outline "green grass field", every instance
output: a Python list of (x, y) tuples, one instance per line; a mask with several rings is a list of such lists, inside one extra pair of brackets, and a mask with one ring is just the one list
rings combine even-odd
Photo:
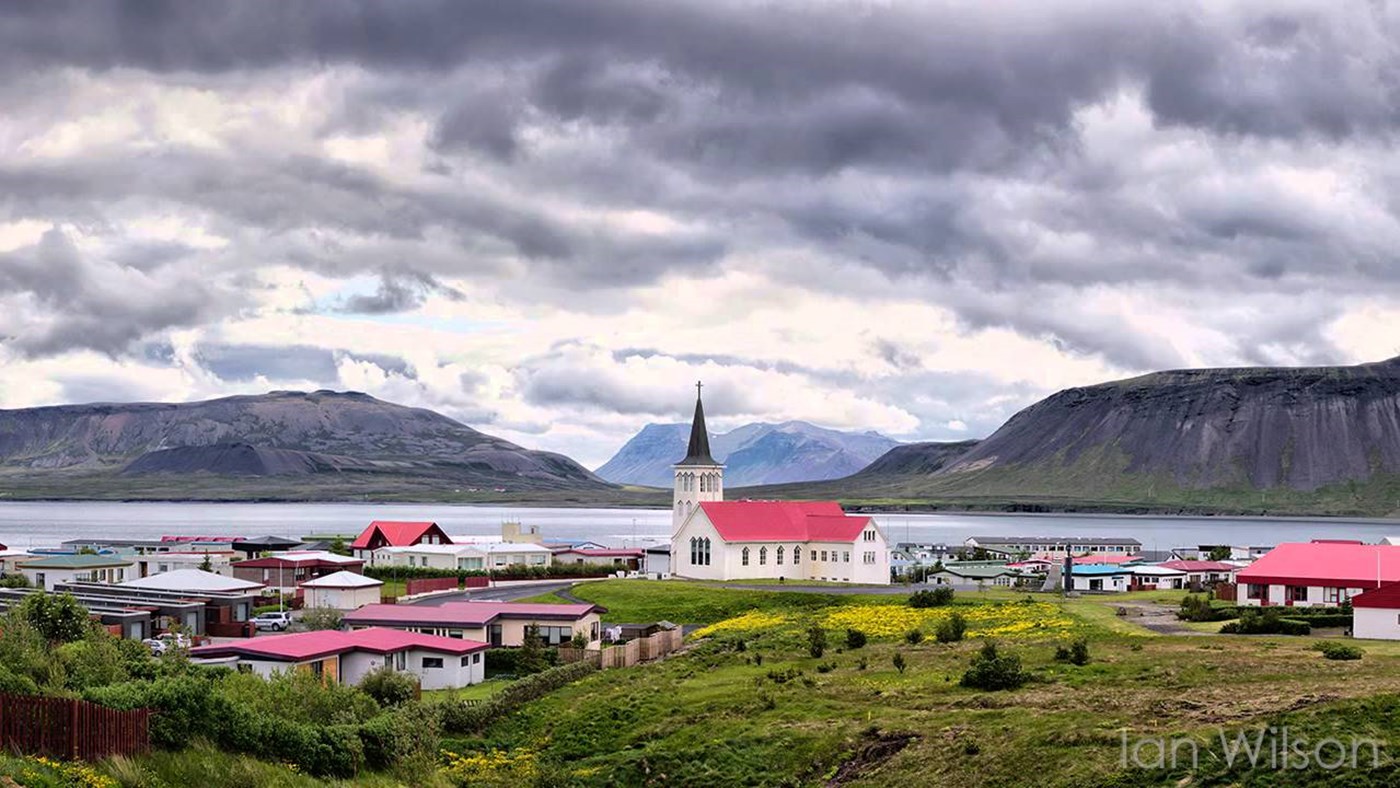
[[(805, 629), (849, 607), (877, 621), (901, 613), (904, 597), (730, 590), (703, 583), (609, 581), (580, 587), (574, 593), (609, 607), (614, 620), (668, 620), (708, 625), (750, 613), (751, 630), (724, 630), (691, 646), (689, 653), (635, 668), (605, 671), (538, 700), (476, 737), (450, 743), (459, 751), (509, 750), (552, 765), (552, 784), (817, 785), (885, 786), (892, 785), (1047, 785), (1326, 784), (1334, 775), (1316, 769), (1246, 772), (1204, 752), (1196, 772), (1184, 767), (1145, 771), (1121, 766), (1121, 735), (1181, 735), (1208, 745), (1220, 735), (1285, 723), (1317, 735), (1376, 735), (1392, 753), (1400, 748), (1400, 644), (1357, 642), (1366, 654), (1359, 662), (1328, 661), (1312, 648), (1318, 638), (1156, 634), (1117, 614), (1118, 602), (1178, 602), (1181, 592), (1155, 592), (1064, 600), (1040, 594), (1032, 608), (1073, 621), (1068, 628), (1032, 629), (1000, 638), (1002, 648), (1019, 656), (1034, 679), (1018, 691), (986, 692), (959, 687), (959, 678), (981, 642), (907, 644), (901, 637), (873, 637), (864, 648), (846, 649), (843, 630), (830, 629), (823, 657), (809, 655)], [(990, 610), (1015, 608), (1026, 594), (999, 590), (959, 596), (954, 608), (972, 618)], [(1087, 637), (1093, 661), (1081, 668), (1054, 660), (1055, 648), (1075, 636)], [(1394, 785), (1393, 767), (1348, 775), (1349, 785)], [(902, 673), (893, 665), (896, 653), (908, 664)], [(888, 743), (913, 736), (902, 749)]]

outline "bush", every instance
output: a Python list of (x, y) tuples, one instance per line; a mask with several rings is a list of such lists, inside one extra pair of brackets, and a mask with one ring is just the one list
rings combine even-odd
[(901, 675), (905, 672), (907, 664), (905, 659), (901, 652), (896, 652), (892, 658), (892, 664)]
[(1208, 597), (1201, 595), (1185, 595), (1176, 616), (1181, 620), (1196, 622), (1204, 622), (1222, 620), (1231, 617), (1225, 609), (1212, 606)]
[(916, 608), (926, 608), (943, 606), (951, 603), (954, 597), (954, 591), (951, 587), (941, 586), (936, 588), (917, 591), (909, 597), (908, 606)]
[(921, 630), (914, 628), (905, 633), (904, 640), (911, 645), (916, 645), (923, 641), (924, 636)]
[(17, 607), (21, 614), (49, 643), (66, 643), (82, 639), (91, 625), (90, 612), (69, 594), (50, 594), (42, 591), (27, 596)]
[(960, 680), (960, 684), (965, 687), (993, 691), (1015, 689), (1025, 684), (1029, 677), (1022, 667), (1019, 657), (1013, 654), (1000, 653), (994, 640), (986, 640), (978, 654), (973, 657), (969, 667)]
[(856, 649), (863, 648), (867, 643), (867, 637), (865, 633), (857, 629), (849, 628), (846, 631), (845, 643), (848, 649)]
[(304, 610), (300, 620), (301, 624), (308, 630), (316, 631), (323, 630), (340, 630), (343, 625), (343, 615), (340, 610), (327, 606), (318, 606)]
[(394, 711), (378, 716), (358, 728), (366, 765), (375, 770), (384, 770), (401, 764), (419, 761), (431, 762), (436, 759), (440, 746), (440, 712), (418, 703), (409, 703)]
[(1054, 659), (1058, 662), (1064, 662), (1079, 666), (1087, 665), (1091, 660), (1087, 638), (1080, 638), (1075, 640), (1067, 647), (1063, 645), (1057, 646)]
[(1355, 646), (1329, 641), (1322, 641), (1314, 647), (1321, 652), (1327, 660), (1358, 660), (1362, 658), (1364, 653), (1361, 649)]
[(0, 587), (7, 588), (29, 588), (30, 584), (28, 580), (23, 574), (17, 573), (0, 575)]
[(936, 640), (941, 643), (959, 642), (964, 638), (967, 626), (965, 618), (961, 613), (955, 612), (939, 623), (935, 632)]
[(418, 698), (419, 692), (419, 682), (414, 676), (408, 673), (396, 671), (386, 664), (367, 673), (358, 686), (382, 706), (387, 708), (403, 705)]
[(1283, 617), (1277, 608), (1267, 608), (1261, 613), (1249, 608), (1241, 610), (1240, 620), (1223, 625), (1219, 631), (1223, 634), (1264, 634), (1307, 635), (1311, 633), (1311, 625), (1306, 621)]
[(835, 662), (825, 662), (817, 665), (816, 670), (819, 674), (824, 674), (832, 672), (837, 666)]
[(826, 633), (824, 629), (818, 625), (814, 624), (808, 629), (808, 646), (810, 655), (814, 658), (819, 658), (823, 656), (826, 646)]

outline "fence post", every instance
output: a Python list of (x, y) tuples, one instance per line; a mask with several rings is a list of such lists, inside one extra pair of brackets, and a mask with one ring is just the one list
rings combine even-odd
[(79, 714), (80, 712), (79, 701), (75, 699), (70, 699), (69, 704), (69, 748), (69, 759), (73, 761), (78, 761), (79, 740), (80, 736), (79, 727)]

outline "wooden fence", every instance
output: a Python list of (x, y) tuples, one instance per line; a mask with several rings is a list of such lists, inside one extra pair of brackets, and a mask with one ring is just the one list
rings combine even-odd
[(456, 590), (459, 586), (458, 577), (453, 577), (410, 579), (405, 582), (405, 596), (411, 596), (431, 592), (450, 590)]
[(0, 749), (61, 759), (92, 761), (115, 755), (131, 756), (149, 752), (149, 709), (122, 711), (72, 699), (0, 694)]
[(562, 662), (570, 663), (588, 659), (603, 669), (629, 667), (644, 661), (656, 659), (679, 648), (683, 641), (682, 629), (677, 629), (661, 631), (645, 638), (638, 638), (622, 644), (605, 646), (598, 650), (587, 650), (561, 646), (558, 651)]

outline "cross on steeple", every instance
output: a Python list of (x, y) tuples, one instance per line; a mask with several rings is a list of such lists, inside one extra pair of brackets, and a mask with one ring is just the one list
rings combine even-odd
[(700, 381), (697, 381), (696, 385), (697, 391), (697, 399), (699, 399), (701, 395), (701, 390), (704, 384)]

